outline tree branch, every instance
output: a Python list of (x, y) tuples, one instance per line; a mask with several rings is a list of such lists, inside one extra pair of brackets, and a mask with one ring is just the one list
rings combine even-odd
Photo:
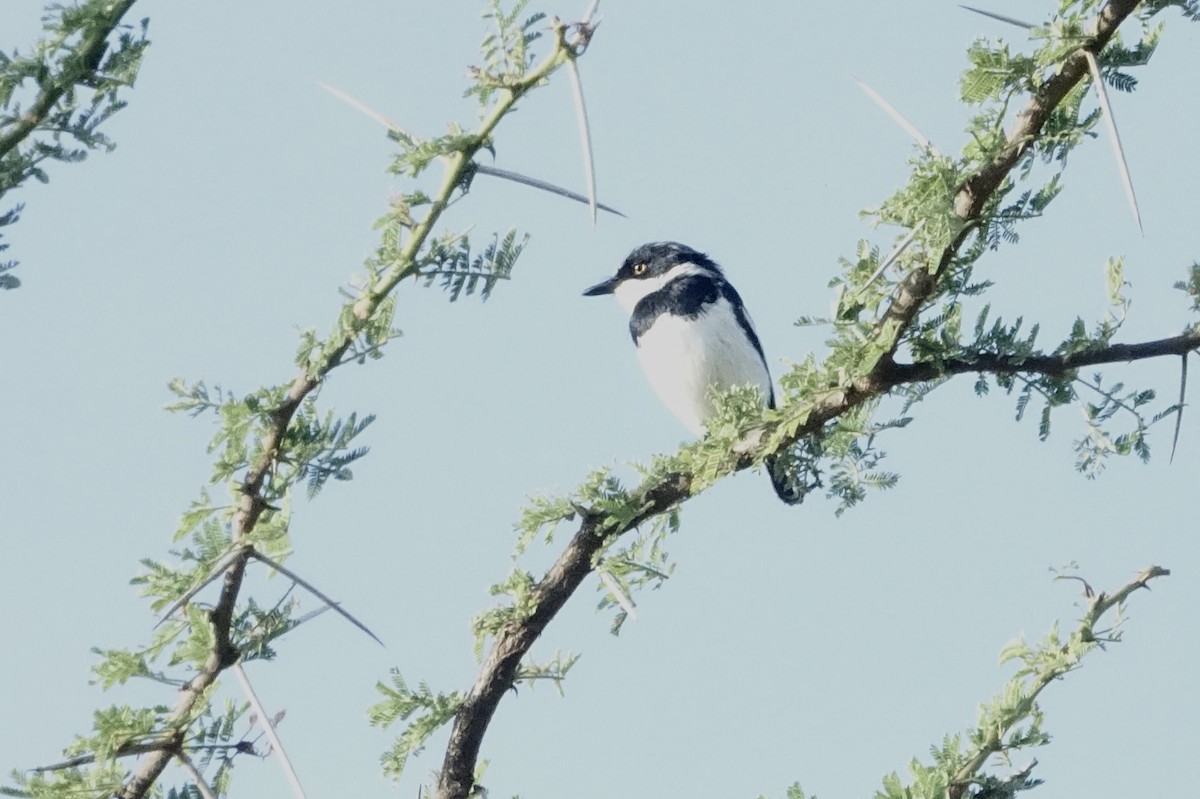
[(74, 58), (63, 60), (64, 68), (58, 80), (45, 83), (32, 103), (10, 131), (0, 136), (0, 159), (5, 156), (45, 122), (61, 98), (73, 87), (86, 81), (89, 75), (97, 69), (107, 48), (107, 38), (119, 25), (122, 18), (137, 0), (121, 0), (111, 4), (100, 19), (100, 23), (87, 32), (79, 44)]
[[(513, 109), (520, 98), (544, 82), (548, 76), (569, 59), (570, 47), (565, 41), (563, 26), (557, 27), (553, 50), (519, 79), (504, 86), (467, 145), (447, 159), (442, 183), (420, 222), (414, 226), (395, 260), (383, 269), (376, 280), (344, 310), (342, 326), (316, 363), (312, 363), (296, 377), (279, 406), (271, 412), (269, 424), (251, 451), (262, 453), (247, 471), (238, 491), (238, 499), (232, 521), (232, 543), (235, 548), (243, 545), (265, 511), (271, 508), (263, 489), (274, 470), (294, 418), (302, 403), (322, 384), (328, 373), (342, 363), (342, 358), (399, 283), (418, 272), (419, 254), (440, 218), (470, 172), (474, 156), (487, 146), (495, 127)], [(222, 672), (237, 664), (240, 654), (231, 638), (232, 623), (245, 572), (254, 550), (248, 544), (227, 568), (219, 597), (209, 616), (213, 634), (213, 645), (200, 671), (183, 687), (173, 710), (163, 721), (170, 743), (178, 749), (196, 705)], [(140, 799), (150, 790), (171, 760), (172, 751), (166, 748), (148, 753), (117, 795), (120, 799)]]
[[(536, 608), (528, 617), (505, 628), (490, 649), (474, 684), (465, 697), (453, 725), (442, 770), (439, 774), (436, 797), (467, 797), (474, 786), (474, 774), (484, 736), (501, 698), (513, 686), (520, 663), (534, 642), (592, 570), (598, 553), (621, 532), (603, 530), (601, 515), (587, 514), (566, 549), (537, 585), (531, 595), (531, 606)], [(669, 481), (647, 492), (645, 507), (631, 527), (677, 504), (677, 495), (688, 493), (690, 478), (679, 474), (677, 483)]]
[(981, 220), (984, 209), (1006, 178), (1033, 144), (1055, 108), (1083, 78), (1089, 75), (1088, 53), (1097, 54), (1107, 45), (1121, 24), (1139, 5), (1139, 0), (1111, 0), (1101, 9), (1093, 38), (1064, 60), (1058, 72), (1040, 85), (1028, 104), (1017, 116), (1015, 126), (1006, 134), (1006, 144), (990, 163), (964, 181), (954, 196), (954, 212), (963, 222), (961, 230), (938, 258), (936, 270), (931, 275), (926, 269), (916, 268), (897, 286), (890, 305), (883, 315), (878, 329), (885, 332), (892, 326), (891, 348), (879, 367), (885, 370), (901, 341), (903, 332), (911, 325), (926, 302), (932, 297), (939, 278), (946, 273), (963, 245)]
[(1166, 356), (1177, 356), (1200, 350), (1200, 326), (1187, 333), (1172, 337), (1130, 344), (1116, 344), (1064, 355), (1042, 355), (1019, 357), (993, 353), (978, 353), (963, 357), (903, 364), (891, 362), (877, 370), (881, 378), (892, 385), (929, 381), (944, 377), (968, 373), (1019, 374), (1039, 374), (1051, 376), (1064, 376), (1083, 367), (1113, 363), (1128, 362)]
[[(982, 217), (987, 204), (1036, 139), (1054, 109), (1089, 72), (1084, 51), (1099, 52), (1138, 5), (1137, 0), (1111, 0), (1101, 9), (1092, 40), (1064, 60), (1059, 71), (1039, 87), (1007, 136), (1004, 148), (984, 167), (966, 179), (955, 194), (954, 210), (963, 223), (960, 231), (936, 258), (936, 269), (916, 268), (900, 281), (870, 338), (884, 347), (885, 355), (862, 376), (850, 379), (793, 409), (803, 419), (774, 445), (778, 450), (822, 429), (825, 424), (864, 403), (881, 396), (901, 381), (888, 378), (898, 367), (891, 359), (905, 332), (935, 293), (939, 282)], [(481, 743), (500, 700), (513, 685), (518, 665), (537, 638), (594, 567), (594, 556), (610, 541), (637, 527), (640, 523), (691, 498), (695, 474), (676, 473), (663, 478), (649, 479), (631, 492), (631, 504), (642, 509), (627, 521), (598, 514), (586, 514), (567, 548), (532, 591), (535, 610), (528, 618), (508, 625), (497, 636), (455, 718), (436, 789), (437, 799), (466, 799), (472, 792)], [(722, 474), (737, 472), (753, 464), (754, 459), (747, 453)]]
[(989, 758), (1005, 750), (1005, 736), (1036, 707), (1036, 701), (1041, 692), (1053, 682), (1077, 667), (1082, 654), (1079, 645), (1094, 645), (1097, 641), (1095, 626), (1109, 610), (1122, 604), (1135, 590), (1148, 589), (1150, 580), (1171, 575), (1169, 570), (1158, 566), (1151, 566), (1139, 573), (1133, 580), (1111, 594), (1094, 594), (1085, 582), (1085, 593), (1089, 604), (1086, 612), (1075, 630), (1061, 648), (1062, 657), (1049, 666), (1037, 670), (1022, 688), (1020, 705), (1023, 712), (1007, 719), (1007, 724), (997, 724), (953, 777), (947, 793), (953, 799), (961, 797)]

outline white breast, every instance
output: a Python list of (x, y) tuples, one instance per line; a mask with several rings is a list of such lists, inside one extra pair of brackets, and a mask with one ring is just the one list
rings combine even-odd
[(770, 394), (771, 384), (769, 373), (758, 353), (744, 335), (727, 303), (720, 299), (705, 313), (694, 319), (686, 319), (666, 314), (661, 315), (638, 341), (638, 357), (650, 383), (663, 402), (694, 435), (701, 436), (704, 431), (704, 422), (715, 412), (708, 392), (714, 387), (724, 392), (736, 385), (749, 384), (759, 386), (765, 399)]

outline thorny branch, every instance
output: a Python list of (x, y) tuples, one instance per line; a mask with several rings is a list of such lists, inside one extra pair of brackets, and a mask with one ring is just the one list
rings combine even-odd
[(107, 48), (107, 38), (120, 24), (122, 18), (137, 0), (121, 0), (112, 4), (96, 26), (87, 32), (77, 47), (73, 58), (64, 60), (64, 69), (59, 80), (46, 82), (26, 111), (16, 122), (12, 129), (0, 136), (0, 158), (4, 157), (40, 126), (49, 116), (61, 98), (76, 85), (87, 81), (100, 64)]
[[(328, 349), (321, 362), (311, 366), (295, 378), (280, 405), (274, 410), (259, 449), (263, 454), (249, 468), (241, 484), (232, 523), (232, 542), (235, 547), (244, 542), (269, 506), (263, 490), (274, 469), (277, 458), (294, 417), (304, 400), (320, 386), (329, 372), (338, 365), (374, 313), (400, 282), (418, 272), (418, 253), (464, 181), (475, 155), (487, 145), (494, 129), (526, 93), (539, 85), (570, 57), (571, 45), (565, 41), (563, 28), (558, 27), (552, 51), (518, 80), (499, 89), (499, 97), (475, 132), (470, 145), (448, 158), (441, 188), (430, 203), (424, 218), (412, 228), (398, 259), (354, 303), (351, 325), (340, 333), (341, 342)], [(164, 747), (148, 753), (117, 795), (121, 799), (140, 799), (150, 791), (183, 741), (193, 709), (222, 672), (237, 664), (240, 654), (230, 636), (235, 609), (252, 550), (249, 546), (227, 566), (220, 595), (209, 616), (214, 642), (201, 669), (180, 691), (175, 707), (164, 720)]]
[[(1099, 53), (1138, 4), (1137, 0), (1111, 0), (1101, 9), (1092, 38), (1063, 62), (1060, 70), (1039, 88), (1006, 136), (1006, 145), (991, 162), (962, 182), (955, 196), (954, 209), (962, 224), (960, 233), (937, 255), (934, 269), (916, 268), (900, 281), (872, 336), (887, 347), (886, 354), (866, 373), (816, 398), (796, 432), (779, 442), (783, 447), (819, 430), (831, 420), (905, 382), (919, 381), (957, 372), (927, 364), (896, 364), (893, 357), (906, 329), (914, 322), (923, 307), (935, 297), (939, 279), (950, 269), (958, 253), (979, 224), (987, 204), (1036, 139), (1055, 108), (1088, 73), (1086, 52)], [(510, 624), (498, 633), (454, 720), (435, 794), (438, 799), (466, 799), (472, 792), (482, 741), (501, 698), (513, 686), (520, 662), (541, 633), (594, 567), (595, 556), (609, 542), (691, 497), (694, 475), (679, 472), (661, 480), (645, 482), (631, 493), (641, 501), (641, 511), (624, 523), (597, 513), (583, 513), (580, 526), (563, 553), (533, 589), (532, 604), (537, 609), (526, 618)], [(1049, 355), (1039, 363), (1045, 369), (1066, 370), (1089, 364), (1154, 356), (1198, 348), (1200, 333), (1193, 332), (1180, 341), (1153, 342), (1143, 345), (1121, 345), (1065, 357), (1055, 364)], [(977, 358), (957, 371), (987, 371)], [(732, 470), (750, 467), (753, 459), (747, 455)], [(1005, 364), (996, 361), (996, 371), (1022, 371)], [(1026, 363), (1037, 365), (1040, 359), (1029, 358)], [(1154, 351), (1158, 344), (1168, 351)]]
[(968, 373), (1017, 374), (1038, 374), (1050, 376), (1066, 376), (1076, 370), (1090, 366), (1133, 361), (1166, 356), (1179, 356), (1200, 349), (1200, 326), (1183, 334), (1168, 338), (1130, 344), (1115, 344), (1063, 355), (1034, 355), (1022, 357), (993, 353), (980, 353), (962, 358), (946, 358), (937, 362), (889, 363), (878, 368), (879, 375), (893, 386), (907, 383), (931, 381), (943, 377)]
[[(1097, 634), (1096, 625), (1109, 610), (1124, 603), (1129, 596), (1139, 589), (1148, 588), (1151, 580), (1171, 575), (1169, 570), (1158, 566), (1151, 566), (1143, 571), (1127, 584), (1111, 594), (1101, 593), (1096, 595), (1084, 581), (1088, 608), (1068, 642), (1063, 645), (1062, 651), (1065, 656), (1071, 649), (1071, 643), (1094, 643), (1103, 639), (1103, 634)], [(964, 794), (979, 771), (991, 756), (1004, 750), (1006, 729), (998, 728), (993, 730), (955, 775), (947, 792), (951, 799), (958, 799)], [(1052, 667), (1044, 669), (1034, 674), (1023, 692), (1022, 707), (1033, 708), (1040, 693), (1055, 680), (1077, 666), (1078, 660), (1077, 656), (1065, 658)]]

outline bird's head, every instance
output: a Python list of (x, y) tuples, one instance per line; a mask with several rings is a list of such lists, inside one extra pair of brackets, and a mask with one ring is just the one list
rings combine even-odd
[(704, 273), (718, 278), (722, 276), (720, 268), (704, 254), (685, 245), (675, 242), (653, 242), (638, 247), (627, 257), (614, 276), (585, 290), (584, 296), (614, 295), (619, 304), (630, 313), (642, 298), (660, 289), (672, 280), (687, 274)]

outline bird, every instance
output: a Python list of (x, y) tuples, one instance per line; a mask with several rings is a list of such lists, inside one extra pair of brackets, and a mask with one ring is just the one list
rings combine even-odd
[[(706, 423), (715, 413), (712, 390), (724, 392), (735, 386), (748, 384), (760, 388), (766, 407), (775, 408), (774, 388), (760, 340), (740, 295), (726, 277), (721, 267), (705, 254), (675, 241), (645, 243), (632, 251), (613, 276), (583, 291), (584, 296), (612, 295), (629, 316), (629, 329), (644, 373), (658, 397), (694, 436), (704, 436)], [(788, 504), (797, 504), (802, 497), (771, 456), (765, 460), (777, 497)]]

